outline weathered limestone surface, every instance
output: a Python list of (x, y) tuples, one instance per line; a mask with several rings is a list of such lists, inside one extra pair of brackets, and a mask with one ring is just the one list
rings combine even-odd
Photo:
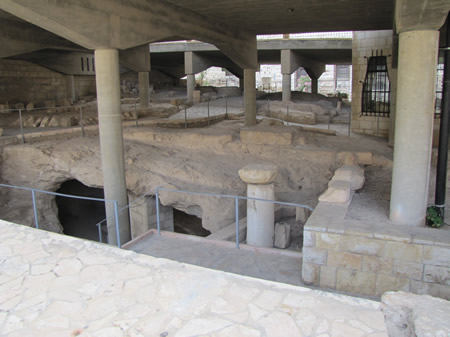
[(269, 184), (273, 182), (276, 176), (277, 172), (277, 168), (275, 165), (267, 164), (249, 164), (239, 170), (239, 175), (242, 180), (246, 183), (251, 184)]
[(344, 165), (335, 171), (332, 181), (345, 181), (350, 182), (352, 191), (361, 189), (364, 185), (365, 179), (364, 174), (364, 170), (358, 166), (354, 165)]
[(426, 295), (416, 295), (400, 291), (401, 292), (387, 292), (382, 297), (382, 310), (384, 314), (387, 330), (390, 337), (406, 337), (415, 336), (420, 337), (443, 336), (450, 336), (450, 321), (449, 317), (450, 311), (450, 302), (442, 299), (436, 298)]
[(138, 254), (102, 244), (29, 228), (0, 221), (1, 260), (0, 267), (0, 335), (7, 337), (30, 336), (42, 337), (55, 336), (106, 336), (111, 337), (176, 336), (209, 336), (213, 337), (238, 336), (273, 337), (342, 336), (387, 337), (383, 316), (378, 302), (245, 277)]
[(343, 204), (349, 202), (351, 195), (351, 183), (344, 181), (336, 180), (332, 180), (329, 184), (328, 189), (319, 197), (319, 201), (333, 203), (339, 203)]
[(290, 243), (291, 238), (290, 237), (291, 229), (289, 224), (283, 223), (276, 223), (275, 226), (275, 232), (274, 247), (284, 249), (288, 247)]

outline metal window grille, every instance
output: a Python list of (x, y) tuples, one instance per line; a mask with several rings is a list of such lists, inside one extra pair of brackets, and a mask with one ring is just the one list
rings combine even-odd
[(439, 63), (437, 69), (437, 74), (436, 91), (435, 112), (435, 117), (439, 117), (441, 112), (442, 105), (443, 87), (444, 68), (444, 64), (443, 63)]
[(367, 70), (365, 80), (363, 84), (362, 99), (362, 116), (375, 116), (388, 117), (390, 114), (390, 82), (387, 65), (386, 56), (379, 55), (377, 50), (375, 57), (373, 54), (368, 60)]

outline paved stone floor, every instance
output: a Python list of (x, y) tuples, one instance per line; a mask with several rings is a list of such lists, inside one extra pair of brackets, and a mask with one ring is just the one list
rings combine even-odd
[(161, 257), (176, 261), (227, 272), (295, 285), (301, 285), (301, 272), (302, 258), (300, 252), (285, 252), (281, 250), (256, 249), (242, 244), (240, 249), (235, 248), (235, 243), (229, 242), (219, 242), (193, 236), (168, 233), (163, 233), (162, 237), (158, 235), (150, 235), (126, 248), (139, 253), (149, 255), (155, 257)]
[(359, 337), (386, 337), (383, 315), (377, 302), (240, 276), (148, 256), (93, 242), (33, 229), (0, 221), (0, 336), (19, 337), (73, 337), (166, 336), (170, 337), (207, 336), (304, 337), (308, 336)]

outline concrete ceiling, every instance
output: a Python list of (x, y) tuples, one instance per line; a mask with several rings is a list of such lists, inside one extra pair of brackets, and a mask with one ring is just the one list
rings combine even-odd
[(166, 0), (166, 1), (223, 23), (229, 26), (248, 30), (258, 34), (271, 34), (355, 30), (369, 30), (392, 29), (394, 14), (394, 0), (288, 0), (284, 1), (276, 0), (248, 0), (244, 1), (240, 0)]

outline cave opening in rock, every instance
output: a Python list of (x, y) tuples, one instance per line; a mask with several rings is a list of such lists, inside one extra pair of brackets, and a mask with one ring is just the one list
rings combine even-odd
[(194, 215), (191, 215), (179, 210), (173, 208), (174, 226), (174, 231), (178, 233), (193, 235), (205, 237), (211, 234), (211, 232), (202, 226), (202, 219)]
[[(58, 208), (58, 217), (63, 229), (64, 234), (90, 240), (99, 241), (99, 236), (96, 224), (106, 218), (105, 206), (103, 202), (70, 198), (60, 196), (56, 196), (55, 200)], [(88, 187), (77, 180), (70, 180), (63, 183), (60, 188), (55, 192), (59, 193), (86, 197), (99, 198), (104, 198), (104, 189)], [(105, 236), (102, 241), (105, 242)]]

